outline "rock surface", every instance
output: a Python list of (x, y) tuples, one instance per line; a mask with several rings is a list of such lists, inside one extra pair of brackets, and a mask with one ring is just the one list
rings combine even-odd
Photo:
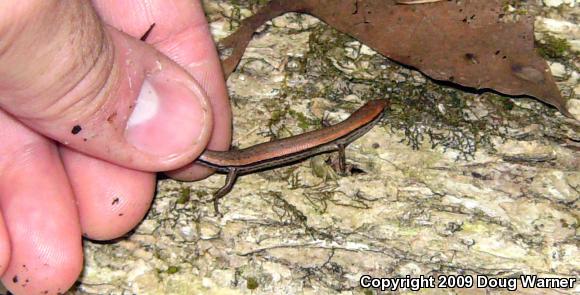
[(546, 6), (553, 7), (558, 7), (561, 5), (568, 5), (572, 7), (575, 6), (577, 1), (575, 0), (543, 0), (543, 2)]
[[(322, 117), (335, 124), (369, 99), (386, 96), (393, 101), (393, 107), (381, 124), (347, 148), (347, 158), (351, 173), (346, 176), (336, 175), (325, 155), (291, 166), (241, 177), (234, 189), (221, 203), (222, 218), (213, 216), (210, 194), (222, 185), (225, 177), (217, 175), (196, 183), (181, 183), (170, 180), (160, 181), (158, 194), (146, 220), (128, 237), (111, 244), (85, 243), (86, 269), (77, 287), (79, 293), (98, 294), (374, 294), (359, 287), (358, 279), (364, 274), (380, 277), (459, 274), (504, 277), (532, 274), (548, 277), (580, 277), (580, 253), (578, 244), (580, 185), (580, 122), (562, 117), (556, 110), (531, 99), (502, 97), (492, 93), (475, 94), (436, 84), (418, 73), (395, 64), (307, 15), (289, 14), (274, 20), (254, 38), (238, 71), (229, 78), (228, 85), (234, 105), (235, 145), (242, 147), (318, 128)], [(216, 38), (227, 35), (231, 22), (223, 16), (251, 14), (247, 6), (236, 6), (224, 1), (205, 1), (206, 8)], [(563, 92), (574, 98), (570, 104), (579, 105), (578, 80), (560, 82)], [(578, 77), (578, 60), (568, 56), (565, 62), (558, 60), (570, 77)], [(459, 294), (501, 293), (506, 289), (456, 289)], [(580, 292), (579, 283), (575, 290), (541, 290), (553, 294)], [(537, 13), (545, 21), (547, 8), (540, 8)], [(257, 116), (243, 116), (250, 112)]]

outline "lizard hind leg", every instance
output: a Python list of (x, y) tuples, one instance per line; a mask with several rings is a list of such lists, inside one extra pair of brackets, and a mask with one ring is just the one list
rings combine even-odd
[(234, 168), (233, 168), (228, 171), (228, 172), (224, 186), (222, 187), (217, 191), (215, 193), (212, 199), (214, 206), (215, 214), (218, 215), (222, 215), (219, 210), (219, 200), (229, 193), (232, 189), (238, 176), (238, 170)]
[(343, 176), (346, 175), (346, 156), (345, 151), (346, 145), (344, 144), (338, 144), (338, 148), (339, 164), (339, 168), (340, 172)]

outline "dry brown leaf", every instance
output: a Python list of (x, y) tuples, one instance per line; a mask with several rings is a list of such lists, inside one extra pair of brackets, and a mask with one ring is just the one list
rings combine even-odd
[(234, 70), (240, 59), (255, 30), (268, 20), (287, 12), (297, 12), (306, 13), (319, 18), (336, 29), (353, 37), (387, 57), (417, 69), (433, 79), (452, 82), (464, 86), (477, 89), (492, 89), (505, 94), (517, 96), (528, 95), (554, 106), (567, 116), (571, 116), (567, 109), (546, 62), (534, 50), (533, 17), (525, 16), (518, 22), (506, 22), (502, 21), (503, 15), (502, 0), (472, 0), (448, 1), (411, 5), (397, 5), (397, 0), (368, 0), (348, 1), (326, 0), (272, 0), (255, 15), (243, 20), (239, 30), (221, 42), (222, 48), (229, 48), (233, 50), (230, 57), (223, 61), (226, 77)]

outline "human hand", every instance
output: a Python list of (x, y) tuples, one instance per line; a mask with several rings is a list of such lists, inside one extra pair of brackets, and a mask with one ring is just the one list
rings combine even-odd
[[(15, 294), (50, 294), (63, 293), (74, 283), (82, 268), (82, 251), (81, 234), (91, 239), (106, 240), (121, 236), (130, 230), (143, 218), (152, 200), (155, 184), (154, 172), (178, 168), (192, 161), (207, 147), (214, 149), (227, 149), (231, 136), (230, 126), (231, 116), (220, 65), (199, 0), (173, 0), (125, 1), (103, 0), (84, 1), (72, 0), (0, 0), (0, 272), (3, 284)], [(190, 167), (175, 174), (180, 178), (199, 179), (210, 173), (206, 168)], [(153, 23), (157, 24), (147, 40), (153, 47), (116, 30), (138, 38)]]

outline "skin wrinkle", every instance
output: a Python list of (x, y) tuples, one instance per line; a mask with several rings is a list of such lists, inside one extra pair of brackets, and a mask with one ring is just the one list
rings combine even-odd
[[(186, 67), (191, 68), (189, 69), (194, 69), (199, 67), (202, 66), (209, 64), (210, 62), (206, 60), (201, 61), (193, 62), (192, 62), (186, 65)], [(203, 76), (206, 78), (208, 77), (208, 74), (206, 73), (205, 72)], [(204, 83), (200, 83), (203, 81), (198, 81), (201, 85), (205, 85)], [(202, 82), (207, 82), (207, 80), (205, 80)]]
[[(26, 35), (24, 32), (27, 27), (24, 25), (20, 25), (16, 24), (6, 27), (9, 27), (8, 33), (0, 35), (2, 37), (2, 41), (9, 45), (2, 48), (0, 48), (0, 52), (2, 55), (6, 55), (10, 56), (10, 54), (15, 55), (12, 52), (20, 53), (20, 48), (16, 46), (20, 43), (18, 37)], [(0, 75), (5, 77), (6, 79), (5, 83), (0, 87), (0, 94), (3, 89), (8, 92), (12, 93), (16, 89), (18, 89), (15, 78), (10, 80), (7, 78), (14, 78), (13, 69), (9, 70), (10, 75), (1, 74), (2, 68), (11, 68), (10, 64), (6, 65), (0, 64), (0, 71)], [(8, 58), (3, 58), (3, 60), (7, 61), (11, 60)], [(27, 19), (24, 16), (23, 19)]]
[[(158, 40), (152, 44), (162, 45), (166, 50), (168, 55), (173, 56), (175, 62), (183, 66), (185, 63), (181, 54), (173, 54), (171, 53), (179, 52), (179, 48), (184, 42), (188, 42), (186, 37), (197, 34), (192, 34), (192, 31), (199, 30), (207, 30), (203, 23), (197, 23), (190, 26), (184, 27), (179, 30), (172, 33), (170, 37)], [(173, 46), (164, 46), (166, 44), (173, 44)], [(180, 42), (175, 42), (176, 39)]]
[(11, 144), (10, 146), (14, 147), (14, 151), (6, 150), (2, 152), (5, 154), (9, 154), (13, 156), (9, 157), (1, 157), (0, 160), (4, 158), (4, 161), (0, 161), (1, 175), (5, 175), (5, 171), (14, 171), (25, 170), (29, 167), (35, 167), (37, 158), (36, 154), (43, 153), (44, 148), (46, 150), (46, 143), (38, 140), (33, 140), (32, 142), (16, 146)]
[[(88, 118), (94, 117), (94, 112), (100, 110), (107, 101), (107, 96), (102, 95), (112, 92), (109, 85), (115, 76), (115, 64), (107, 60), (114, 58), (114, 53), (109, 54), (102, 54), (103, 57), (96, 60), (93, 66), (84, 74), (79, 79), (57, 102), (47, 106), (45, 115), (41, 117), (36, 117), (32, 116), (22, 117), (23, 119), (39, 121), (59, 121), (63, 120), (63, 114), (71, 121), (84, 121)], [(89, 90), (86, 94), (72, 94), (79, 88)], [(96, 74), (97, 78), (87, 80), (87, 76), (94, 74), (96, 68), (101, 70)], [(90, 80), (94, 86), (79, 85), (85, 83)], [(96, 105), (93, 107), (84, 107), (91, 104)], [(68, 96), (71, 99), (64, 99)], [(103, 64), (107, 66), (99, 66)]]
[[(18, 26), (4, 26), (7, 27), (6, 31), (0, 32), (0, 36), (2, 36), (2, 39), (0, 39), (0, 57), (6, 54), (12, 49), (15, 43), (16, 36), (18, 36), (23, 30), (23, 28)], [(9, 85), (2, 86), (4, 85), (0, 85), (0, 86), (4, 87)]]
[[(43, 61), (24, 71), (28, 77), (30, 71), (38, 75), (42, 74), (48, 78), (45, 79), (55, 83), (50, 83), (45, 87), (41, 87), (42, 83), (34, 83), (32, 88), (25, 76), (20, 78), (27, 84), (19, 86), (21, 95), (27, 99), (31, 97), (38, 97), (40, 94), (51, 93), (47, 91), (53, 89), (60, 90), (63, 85), (63, 81), (67, 81), (72, 71), (66, 68), (70, 67), (74, 69), (74, 63), (60, 63), (60, 61), (70, 59), (67, 53), (63, 58), (45, 58), (48, 56), (52, 57), (56, 53), (63, 52), (65, 48), (71, 48), (68, 46), (74, 46), (74, 42), (69, 42), (63, 46), (62, 44), (56, 44), (53, 40), (60, 40), (64, 36), (74, 35), (69, 32), (71, 28), (67, 27), (53, 27), (42, 24), (52, 17), (70, 19), (69, 15), (64, 14), (62, 8), (57, 7), (50, 10), (54, 15), (48, 15), (43, 12), (38, 13), (37, 18), (42, 20), (35, 26), (29, 26), (22, 24), (22, 28), (33, 32), (23, 33), (23, 35), (52, 36), (52, 38), (40, 37), (40, 40), (34, 39), (15, 40), (15, 44), (20, 44), (20, 48), (16, 48), (16, 55), (23, 52), (30, 56), (31, 60), (38, 61)], [(28, 48), (35, 48), (39, 44), (45, 45), (39, 50), (31, 50)], [(40, 106), (39, 109), (44, 109), (44, 106)], [(78, 55), (83, 57), (83, 54)], [(65, 70), (60, 69), (65, 68)]]
[(141, 4), (141, 11), (144, 11), (145, 13), (146, 19), (149, 21), (153, 19), (154, 19), (153, 14), (152, 12), (154, 11), (153, 6), (151, 1), (147, 0), (148, 1), (142, 1), (137, 3), (140, 4)]
[[(23, 1), (26, 3), (20, 3), (17, 5), (10, 5), (11, 9), (10, 10), (6, 7), (2, 7), (2, 3), (9, 5), (7, 1), (0, 1), (0, 13), (5, 11), (5, 14), (0, 14), (0, 23), (3, 20), (7, 21), (7, 23), (12, 24), (19, 20), (24, 20), (28, 18), (24, 17), (32, 13), (27, 10), (38, 9), (38, 5), (30, 5), (31, 2), (29, 1)], [(2, 36), (2, 39), (0, 39), (0, 57), (15, 44), (14, 39), (15, 41), (17, 37), (22, 35), (22, 32), (26, 26), (22, 25), (10, 25), (0, 24), (0, 28), (4, 28), (5, 31), (0, 31), (0, 36)], [(1, 47), (2, 43), (4, 43), (4, 47)], [(26, 6), (27, 2), (29, 5)]]
[[(79, 71), (73, 67), (72, 69), (63, 71), (63, 75), (69, 75), (73, 72), (78, 80), (71, 84), (70, 88), (66, 89), (64, 93), (55, 96), (60, 103), (54, 103), (46, 107), (48, 115), (38, 118), (32, 118), (28, 117), (25, 119), (48, 120), (54, 120), (62, 117), (63, 113), (68, 117), (84, 117), (88, 116), (74, 113), (88, 110), (92, 112), (92, 108), (83, 108), (78, 106), (83, 105), (95, 104), (94, 99), (99, 98), (96, 107), (100, 108), (104, 103), (105, 97), (99, 97), (99, 95), (106, 86), (110, 78), (114, 65), (112, 61), (115, 57), (115, 51), (110, 42), (97, 41), (98, 46), (88, 51), (91, 58), (87, 59), (85, 54), (79, 54), (76, 59), (81, 62), (72, 62), (72, 64), (79, 64), (87, 70), (81, 75), (76, 75)], [(99, 28), (99, 36), (97, 40), (109, 39), (103, 29)], [(79, 88), (89, 90), (87, 93), (73, 93)], [(63, 50), (63, 60), (67, 60), (65, 54), (67, 50)], [(83, 85), (88, 81), (95, 86), (89, 86)], [(81, 50), (82, 53), (88, 50)], [(84, 62), (89, 59), (91, 62)], [(87, 78), (93, 75), (96, 77)], [(70, 99), (64, 99), (68, 96)], [(82, 44), (82, 40), (78, 42)], [(73, 48), (78, 47), (73, 45)]]

